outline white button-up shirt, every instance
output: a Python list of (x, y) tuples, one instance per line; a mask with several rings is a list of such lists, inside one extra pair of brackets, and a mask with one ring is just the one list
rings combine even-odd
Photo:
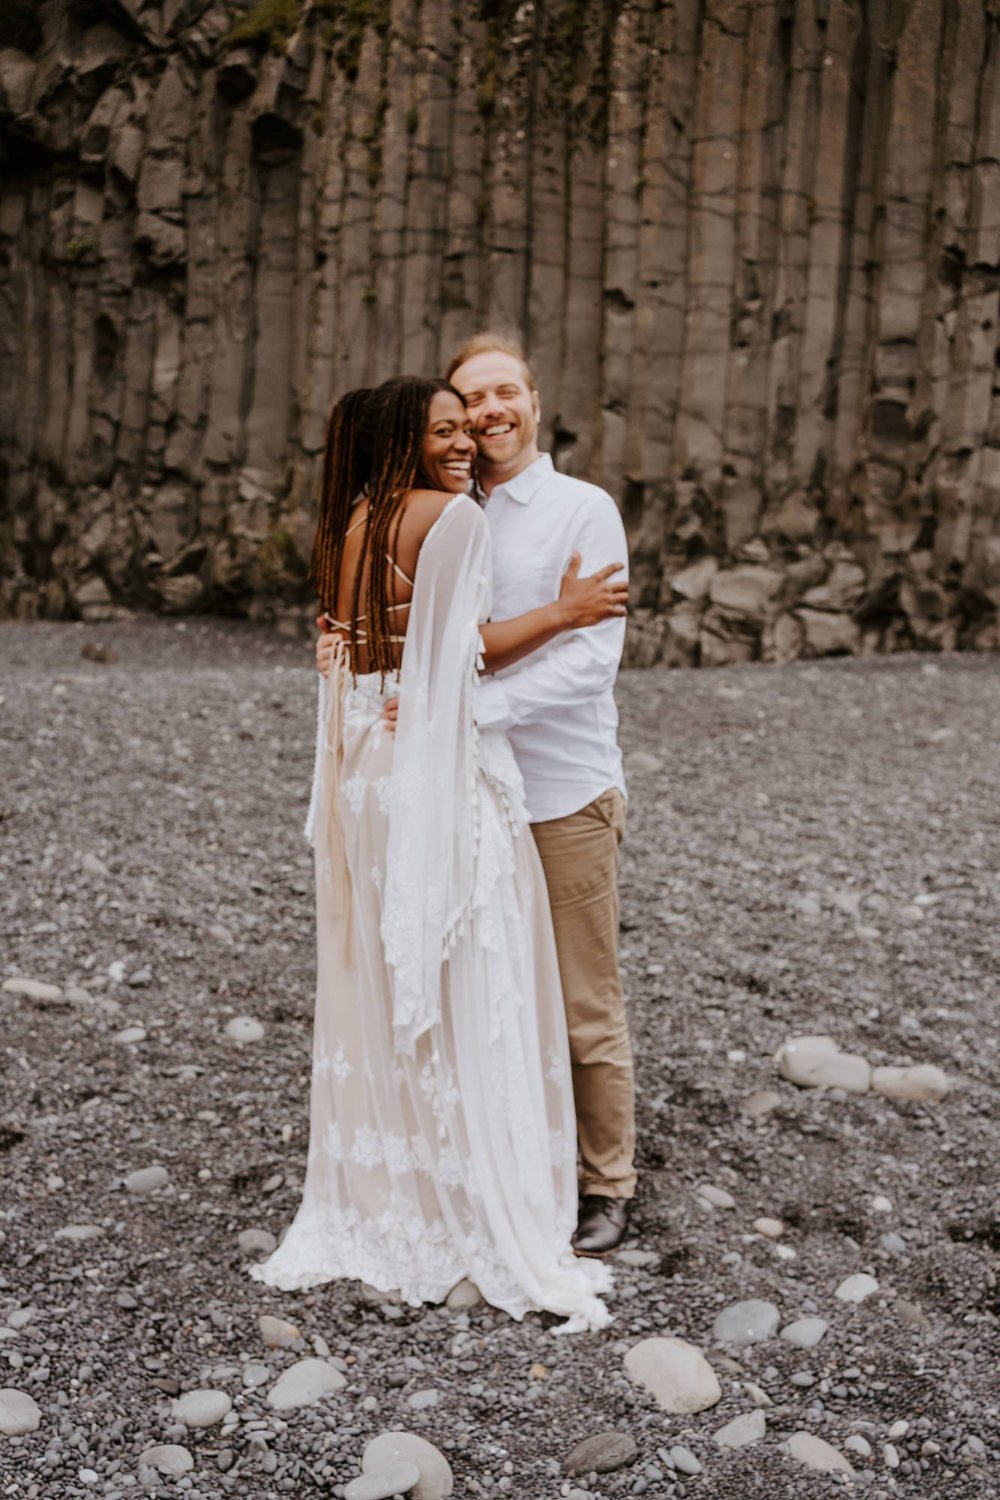
[[(613, 618), (593, 627), (564, 633), (510, 667), (478, 682), (475, 715), (480, 726), (506, 729), (524, 780), (531, 821), (538, 822), (570, 815), (613, 787), (625, 794), (621, 754), (617, 742), (618, 715), (613, 690), (625, 640), (625, 619)], [(627, 542), (621, 516), (611, 496), (598, 487), (556, 471), (545, 453), (507, 483), (494, 488), (484, 505), (493, 545), (494, 582), (492, 619), (504, 620), (554, 601), (573, 551), (581, 554), (580, 575), (588, 575), (613, 562), (623, 563), (626, 570), (614, 578), (627, 578)]]

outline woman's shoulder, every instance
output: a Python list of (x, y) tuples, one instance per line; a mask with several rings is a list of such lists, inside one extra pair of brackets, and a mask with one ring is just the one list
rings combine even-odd
[(408, 496), (406, 504), (407, 517), (412, 523), (418, 534), (425, 536), (447, 512), (457, 525), (463, 520), (466, 527), (483, 523), (481, 508), (469, 496), (433, 490), (415, 489)]

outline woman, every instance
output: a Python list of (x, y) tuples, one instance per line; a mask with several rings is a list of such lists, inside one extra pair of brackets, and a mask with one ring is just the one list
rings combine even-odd
[[(318, 976), (309, 1158), (302, 1205), (279, 1249), (251, 1274), (283, 1289), (310, 1287), (336, 1277), (359, 1278), (414, 1305), (440, 1301), (463, 1276), (476, 1283), (486, 1300), (520, 1319), (531, 1308), (565, 1315), (567, 1331), (605, 1326), (610, 1316), (599, 1296), (610, 1284), (606, 1267), (574, 1258), (568, 1241), (577, 1215), (575, 1118), (562, 1000), (544, 882), (523, 806), (520, 778), (504, 735), (474, 728), (476, 665), (506, 666), (557, 633), (623, 611), (621, 586), (568, 575), (558, 602), (514, 621), (487, 624), (491, 583), (488, 530), (480, 510), (465, 494), (475, 450), (461, 396), (443, 381), (402, 380), (343, 398), (330, 416), (313, 572), (333, 631), (329, 681), (322, 687), (316, 775), (309, 824), (317, 853)], [(385, 697), (401, 692), (395, 739), (381, 721)]]

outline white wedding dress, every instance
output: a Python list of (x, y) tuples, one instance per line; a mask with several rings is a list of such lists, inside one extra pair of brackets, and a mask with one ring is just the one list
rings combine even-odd
[[(250, 1274), (280, 1289), (305, 1289), (335, 1278), (358, 1278), (413, 1305), (441, 1301), (463, 1276), (476, 1283), (487, 1301), (519, 1319), (532, 1308), (563, 1315), (565, 1332), (604, 1327), (611, 1318), (601, 1296), (611, 1285), (606, 1266), (573, 1256), (569, 1242), (577, 1211), (575, 1118), (565, 1019), (544, 878), (527, 822), (519, 773), (503, 733), (477, 730), (473, 721), (481, 622), (490, 614), (491, 572), (489, 533), (479, 508), (463, 495), (448, 503), (420, 550), (398, 684), (368, 673), (352, 680), (342, 653), (321, 690), (317, 764), (308, 826), (316, 853), (318, 962), (308, 1165), (301, 1206), (278, 1249)], [(400, 692), (396, 738), (380, 722), (385, 695)]]

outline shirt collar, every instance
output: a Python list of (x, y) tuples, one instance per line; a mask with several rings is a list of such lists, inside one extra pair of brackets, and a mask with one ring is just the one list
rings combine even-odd
[(555, 472), (551, 456), (547, 453), (542, 453), (535, 461), (508, 481), (495, 487), (491, 494), (504, 493), (519, 504), (527, 505), (541, 486)]

